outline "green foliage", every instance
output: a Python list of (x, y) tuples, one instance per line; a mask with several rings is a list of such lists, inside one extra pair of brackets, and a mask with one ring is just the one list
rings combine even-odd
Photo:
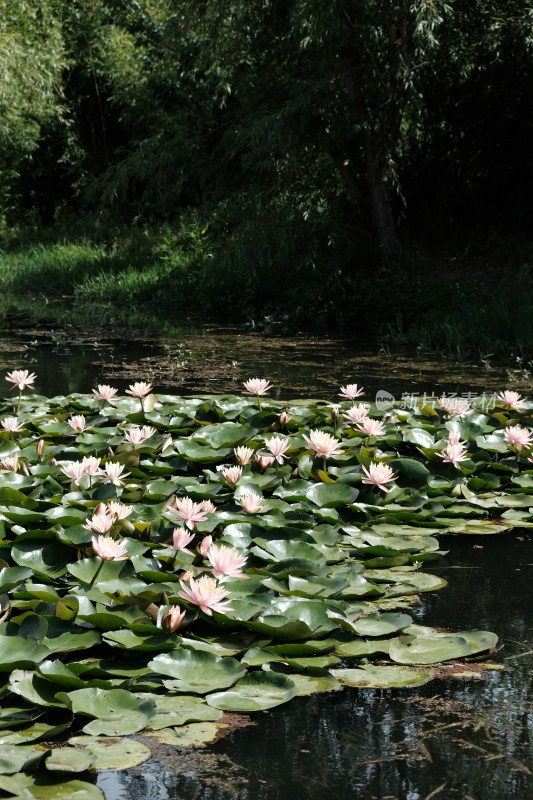
[(2, 78), (0, 85), (0, 173), (0, 223), (6, 213), (18, 206), (16, 179), (23, 162), (27, 163), (37, 147), (43, 130), (63, 116), (62, 91), (62, 71), (65, 65), (65, 55), (60, 23), (55, 0), (44, 0), (37, 5), (26, 0), (0, 0), (0, 71)]
[[(3, 541), (0, 577), (0, 670), (3, 674), (3, 702), (0, 711), (0, 788), (17, 796), (52, 797), (55, 790), (98, 799), (88, 783), (64, 780), (63, 774), (130, 766), (148, 759), (150, 751), (137, 741), (117, 744), (117, 737), (146, 734), (174, 746), (199, 746), (214, 740), (225, 723), (222, 712), (261, 712), (315, 691), (341, 691), (343, 687), (398, 688), (420, 686), (435, 677), (430, 665), (487, 654), (498, 644), (496, 635), (487, 631), (441, 631), (417, 625), (405, 610), (419, 595), (447, 585), (431, 568), (441, 556), (439, 533), (486, 534), (533, 526), (530, 461), (533, 402), (506, 392), (488, 408), (485, 397), (473, 399), (471, 408), (393, 404), (387, 410), (387, 428), (382, 436), (363, 437), (347, 415), (352, 401), (342, 400), (335, 429), (331, 427), (331, 406), (307, 400), (282, 403), (263, 395), (260, 413), (251, 394), (189, 397), (150, 394), (143, 400), (130, 394), (114, 394), (110, 402), (91, 393), (47, 398), (25, 390), (2, 401), (2, 422), (16, 411), (20, 425), (0, 426), (2, 484), (0, 506)], [(245, 463), (235, 483), (223, 473), (236, 462), (235, 445), (266, 450), (283, 409), (292, 419), (282, 464)], [(135, 446), (124, 437), (141, 423), (153, 426)], [(451, 431), (461, 435), (455, 462), (447, 456)], [(245, 493), (251, 489), (261, 498), (260, 508), (246, 510)], [(508, 437), (511, 431), (526, 434), (521, 448)], [(370, 418), (381, 419), (383, 409), (369, 405)], [(109, 480), (111, 463), (127, 469)]]

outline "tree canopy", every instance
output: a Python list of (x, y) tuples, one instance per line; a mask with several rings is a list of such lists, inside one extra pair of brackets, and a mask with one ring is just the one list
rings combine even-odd
[(341, 271), (370, 250), (390, 259), (410, 236), (441, 236), (485, 224), (527, 230), (532, 212), (528, 180), (533, 167), (529, 144), (533, 105), (528, 89), (533, 71), (533, 3), (520, 0), (336, 0), (330, 4), (317, 0), (147, 0), (0, 0), (0, 112), (1, 215), (6, 226), (25, 220), (47, 226), (73, 213), (105, 216), (120, 225), (174, 223), (190, 215), (211, 226), (241, 259), (255, 251), (257, 268), (292, 257), (307, 271), (320, 259), (331, 259)]

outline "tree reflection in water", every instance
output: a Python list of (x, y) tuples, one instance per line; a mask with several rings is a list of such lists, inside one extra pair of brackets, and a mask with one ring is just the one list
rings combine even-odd
[(436, 680), (417, 690), (359, 690), (346, 688), (341, 692), (299, 698), (271, 712), (254, 715), (254, 726), (236, 731), (206, 750), (177, 754), (158, 752), (156, 760), (124, 773), (101, 773), (99, 783), (109, 800), (197, 800), (322, 800), (329, 795), (336, 800), (450, 800), (529, 800), (533, 795), (533, 672), (532, 589), (533, 548), (531, 535), (526, 531), (523, 536), (458, 537), (442, 539), (442, 547), (450, 553), (435, 569), (449, 580), (447, 588), (433, 595), (425, 595), (416, 621), (456, 629), (481, 628), (496, 631), (505, 646), (495, 660), (509, 669), (487, 672), (476, 678)]

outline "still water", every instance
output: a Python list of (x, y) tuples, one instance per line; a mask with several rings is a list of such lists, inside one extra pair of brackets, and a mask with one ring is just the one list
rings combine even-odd
[[(442, 538), (441, 547), (450, 553), (432, 569), (448, 579), (448, 587), (424, 598), (415, 613), (418, 622), (438, 627), (487, 629), (498, 633), (503, 647), (494, 659), (500, 668), (466, 678), (448, 675), (415, 690), (351, 690), (294, 699), (290, 704), (246, 718), (227, 736), (206, 749), (176, 753), (159, 746), (153, 760), (133, 770), (99, 773), (98, 782), (108, 800), (320, 800), (328, 795), (336, 800), (449, 800), (530, 800), (533, 796), (533, 620), (532, 601), (533, 545), (530, 531), (495, 536)], [(0, 334), (0, 369), (27, 368), (38, 374), (36, 389), (46, 395), (88, 392), (99, 383), (110, 383), (122, 391), (134, 380), (149, 380), (159, 392), (190, 394), (240, 391), (244, 379), (264, 376), (274, 383), (273, 397), (282, 401), (304, 396), (336, 401), (340, 384), (357, 383), (364, 386), (369, 400), (381, 389), (399, 398), (405, 395), (484, 394), (507, 388), (533, 395), (529, 365), (518, 362), (495, 365), (488, 359), (471, 365), (459, 364), (441, 358), (371, 352), (349, 339), (261, 334), (248, 329), (211, 326), (156, 334), (153, 329), (132, 330), (94, 323), (90, 328), (13, 323), (8, 320)]]
[(38, 375), (37, 390), (48, 396), (90, 391), (98, 383), (110, 383), (122, 391), (133, 381), (143, 380), (152, 382), (156, 391), (179, 394), (241, 392), (243, 381), (251, 377), (266, 377), (273, 383), (272, 397), (279, 400), (309, 397), (337, 400), (339, 386), (354, 382), (366, 389), (366, 399), (373, 399), (378, 391), (387, 391), (397, 399), (415, 394), (433, 399), (446, 394), (471, 395), (491, 394), (506, 388), (531, 394), (533, 387), (533, 365), (517, 360), (506, 363), (494, 363), (489, 357), (470, 363), (459, 363), (436, 354), (425, 354), (373, 352), (360, 341), (347, 338), (306, 335), (292, 336), (259, 333), (242, 327), (205, 326), (195, 329), (179, 329), (157, 333), (149, 327), (120, 329), (108, 323), (86, 327), (42, 325), (38, 327), (7, 319), (0, 326), (0, 369), (28, 368)]
[(466, 679), (448, 677), (411, 690), (350, 690), (295, 699), (288, 705), (253, 716), (253, 726), (236, 731), (214, 745), (189, 755), (158, 750), (158, 759), (128, 772), (101, 774), (98, 782), (110, 800), (197, 800), (322, 800), (328, 796), (337, 800), (460, 800), (530, 800), (533, 796), (533, 638), (532, 585), (533, 549), (531, 536), (443, 537), (442, 546), (450, 552), (435, 570), (449, 581), (447, 588), (425, 597), (416, 618), (426, 624), (460, 629), (479, 628), (497, 631), (503, 646), (494, 661), (505, 669)]

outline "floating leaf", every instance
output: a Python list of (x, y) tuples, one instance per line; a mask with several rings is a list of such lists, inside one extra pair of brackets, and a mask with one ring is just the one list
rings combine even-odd
[(99, 771), (109, 769), (127, 769), (138, 765), (152, 757), (151, 751), (144, 744), (132, 739), (120, 739), (97, 736), (79, 736), (69, 739), (69, 745), (89, 754), (94, 765)]
[(308, 489), (306, 493), (307, 498), (320, 507), (341, 507), (349, 505), (354, 502), (360, 492), (349, 484), (338, 482), (327, 484), (323, 483), (319, 484), (315, 484)]
[(0, 789), (17, 798), (28, 800), (56, 800), (61, 797), (66, 798), (72, 798), (76, 800), (105, 800), (102, 791), (95, 785), (84, 781), (73, 780), (58, 782), (56, 778), (51, 776), (48, 780), (45, 776), (36, 777), (23, 774), (19, 774), (15, 776), (0, 776)]
[(366, 665), (360, 668), (331, 670), (332, 674), (344, 685), (363, 688), (399, 688), (420, 686), (430, 681), (434, 676), (433, 670), (429, 669), (421, 670), (403, 667), (389, 666)]
[(15, 668), (28, 668), (44, 660), (48, 656), (50, 652), (47, 647), (43, 646), (33, 639), (20, 636), (0, 636), (0, 672), (10, 672)]
[(166, 684), (178, 691), (188, 693), (205, 694), (219, 688), (229, 687), (245, 674), (245, 669), (237, 660), (230, 657), (221, 657), (207, 652), (195, 651), (182, 648), (169, 653), (156, 656), (148, 665), (153, 672), (169, 676), (174, 679)]
[(140, 700), (126, 690), (120, 689), (107, 690), (96, 688), (88, 688), (73, 691), (68, 693), (58, 693), (58, 698), (64, 701), (76, 713), (96, 718), (82, 729), (86, 732), (93, 735), (103, 735), (108, 736), (133, 734), (146, 727), (155, 715), (156, 709), (154, 700)]
[(401, 664), (432, 664), (473, 655), (490, 649), (496, 646), (498, 638), (494, 633), (486, 631), (468, 631), (470, 632), (440, 633), (435, 632), (430, 635), (414, 636), (403, 636), (391, 642), (389, 653), (391, 660)]
[(206, 700), (209, 705), (227, 711), (248, 712), (268, 709), (289, 701), (296, 695), (296, 687), (293, 681), (286, 677), (278, 674), (254, 671), (249, 673), (239, 681), (229, 690), (208, 695)]
[(144, 693), (136, 693), (135, 696), (141, 699), (152, 699), (156, 704), (156, 714), (149, 724), (148, 729), (153, 730), (185, 725), (193, 722), (216, 721), (222, 716), (222, 712), (207, 705), (203, 699), (190, 695), (156, 695)]
[(82, 772), (90, 768), (93, 763), (94, 759), (93, 755), (89, 752), (73, 747), (64, 747), (62, 748), (55, 748), (45, 761), (46, 769), (50, 771), (63, 772)]

